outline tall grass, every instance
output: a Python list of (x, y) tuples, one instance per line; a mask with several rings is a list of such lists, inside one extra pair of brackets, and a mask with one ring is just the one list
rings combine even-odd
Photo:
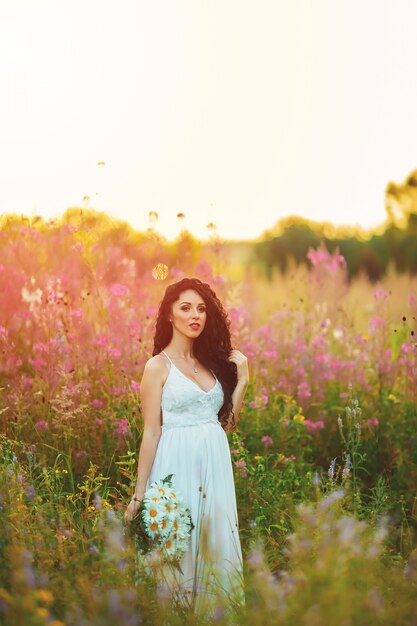
[[(311, 269), (291, 267), (286, 277), (274, 273), (271, 284), (262, 281), (255, 268), (240, 269), (242, 279), (233, 282), (237, 270), (222, 260), (221, 243), (203, 246), (189, 239), (167, 249), (156, 236), (144, 240), (124, 231), (86, 232), (70, 223), (49, 230), (24, 226), (3, 229), (0, 247), (0, 288), (3, 295), (0, 317), (0, 618), (5, 625), (197, 624), (410, 624), (415, 622), (417, 485), (416, 395), (417, 363), (416, 349), (417, 281), (389, 274), (381, 285), (371, 286), (362, 276), (349, 284), (343, 262), (321, 248), (310, 252)], [(182, 275), (196, 275), (211, 284), (228, 308), (235, 345), (248, 357), (251, 378), (237, 431), (229, 435), (238, 503), (240, 534), (244, 556), (246, 606), (241, 608), (219, 597), (198, 612), (176, 600), (161, 578), (161, 565), (156, 558), (146, 569), (121, 519), (133, 490), (143, 425), (139, 395), (142, 367), (151, 353), (156, 307), (166, 285)]]

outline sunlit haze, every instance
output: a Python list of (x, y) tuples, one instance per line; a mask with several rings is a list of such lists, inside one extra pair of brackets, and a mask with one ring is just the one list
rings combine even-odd
[(91, 207), (125, 220), (140, 231), (149, 228), (149, 211), (158, 212), (157, 230), (173, 240), (184, 227), (202, 239), (208, 235), (207, 223), (214, 222), (220, 236), (230, 239), (255, 238), (281, 218), (295, 214), (312, 219), (371, 227), (385, 221), (384, 192), (389, 179), (401, 183), (417, 165), (417, 3), (413, 1), (361, 0), (280, 0), (252, 2), (216, 0), (208, 3), (198, 0), (163, 2), (74, 0), (70, 3), (42, 0), (16, 0), (0, 4), (0, 78), (1, 82), (0, 211), (49, 216), (59, 215), (69, 206)]

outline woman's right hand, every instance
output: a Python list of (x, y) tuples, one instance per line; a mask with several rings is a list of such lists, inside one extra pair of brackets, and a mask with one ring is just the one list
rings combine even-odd
[(137, 500), (131, 500), (125, 512), (124, 516), (124, 520), (126, 524), (130, 524), (132, 520), (135, 516), (140, 506), (141, 502), (140, 502), (143, 498), (143, 494), (139, 496), (136, 495)]

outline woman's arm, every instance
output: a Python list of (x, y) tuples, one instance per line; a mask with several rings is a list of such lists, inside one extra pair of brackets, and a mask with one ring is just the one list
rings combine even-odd
[(139, 452), (137, 478), (134, 497), (142, 499), (145, 491), (147, 482), (152, 466), (161, 434), (161, 409), (162, 377), (161, 364), (158, 359), (151, 358), (145, 365), (140, 387), (140, 393), (142, 413), (144, 421), (144, 430)]
[[(248, 362), (247, 358), (243, 353), (236, 349), (233, 349), (230, 354), (229, 360), (235, 363), (237, 367), (237, 384), (232, 394), (233, 413), (235, 418), (235, 423), (237, 423), (243, 400), (249, 381), (249, 377)], [(231, 413), (228, 417), (226, 432), (230, 431), (231, 421)]]
[[(238, 380), (237, 384), (232, 394), (233, 411), (235, 418), (235, 423), (237, 424), (238, 419), (242, 404), (246, 391), (248, 384), (247, 380), (242, 379)], [(231, 413), (228, 418), (226, 433), (230, 430), (231, 424)]]

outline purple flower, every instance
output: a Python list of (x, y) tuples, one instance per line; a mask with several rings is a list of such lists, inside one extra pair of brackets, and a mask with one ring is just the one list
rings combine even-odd
[(29, 500), (33, 500), (36, 494), (35, 490), (33, 486), (27, 485), (29, 486), (26, 486), (24, 491), (26, 496)]

